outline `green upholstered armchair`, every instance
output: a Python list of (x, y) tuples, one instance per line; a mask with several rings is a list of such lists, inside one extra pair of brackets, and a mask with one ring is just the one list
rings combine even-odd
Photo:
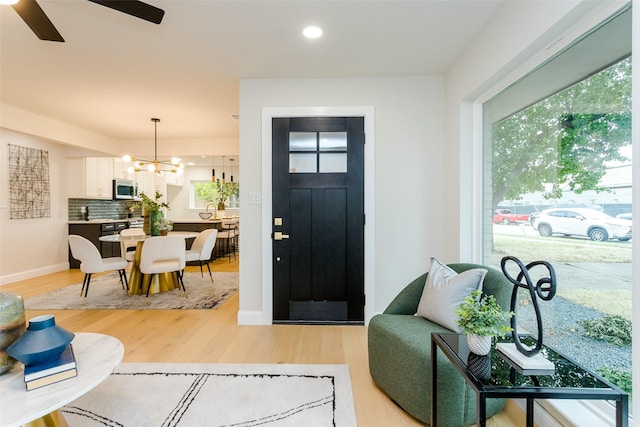
[[(372, 378), (385, 393), (409, 414), (422, 422), (430, 423), (431, 369), (430, 349), (431, 332), (449, 332), (449, 330), (421, 317), (415, 316), (427, 275), (424, 274), (413, 281), (398, 294), (382, 314), (374, 316), (369, 323), (368, 334), (369, 367)], [(439, 398), (438, 415), (439, 424), (448, 427), (465, 427), (476, 422), (476, 396), (443, 354), (438, 352), (438, 394)], [(488, 272), (484, 279), (483, 292), (494, 296), (503, 309), (509, 310), (512, 285), (501, 272), (495, 269), (475, 264), (448, 264), (450, 268), (459, 273), (474, 268), (485, 268)], [(500, 411), (505, 403), (503, 399), (489, 399), (487, 403), (487, 415), (491, 416)]]

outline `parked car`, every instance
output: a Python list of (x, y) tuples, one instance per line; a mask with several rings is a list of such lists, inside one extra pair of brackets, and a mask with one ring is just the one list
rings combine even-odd
[(506, 225), (513, 223), (528, 221), (530, 215), (526, 214), (514, 214), (511, 210), (507, 209), (496, 209), (493, 216), (493, 223), (497, 224), (502, 223)]
[(616, 239), (620, 241), (628, 241), (631, 237), (631, 221), (623, 219), (615, 218), (600, 211), (586, 208), (556, 208), (543, 211), (533, 219), (533, 228), (538, 231), (541, 236), (546, 237), (556, 234), (560, 234), (568, 236), (584, 236), (596, 241), (606, 241), (609, 239)]

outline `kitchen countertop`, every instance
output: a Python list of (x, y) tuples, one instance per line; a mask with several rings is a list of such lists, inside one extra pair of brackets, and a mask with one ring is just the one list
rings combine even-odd
[(220, 218), (216, 219), (211, 218), (206, 220), (202, 219), (175, 219), (173, 220), (174, 224), (177, 223), (215, 223), (223, 221)]
[(99, 224), (115, 222), (128, 222), (128, 219), (92, 219), (88, 221), (81, 220), (77, 221), (68, 221), (68, 224)]

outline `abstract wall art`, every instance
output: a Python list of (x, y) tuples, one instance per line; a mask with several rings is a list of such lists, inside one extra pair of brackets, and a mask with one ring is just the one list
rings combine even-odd
[(9, 184), (10, 202), (10, 219), (26, 219), (51, 217), (51, 212), (49, 170), (49, 156), (47, 151), (10, 144), (8, 145)]

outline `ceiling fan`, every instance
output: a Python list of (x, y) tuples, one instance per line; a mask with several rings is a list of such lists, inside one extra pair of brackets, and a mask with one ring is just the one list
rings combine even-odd
[[(41, 40), (64, 42), (64, 39), (44, 12), (36, 0), (18, 0), (20, 1), (12, 6), (13, 8), (37, 36)], [(134, 0), (88, 0), (90, 1), (156, 24), (160, 24), (164, 15), (164, 10), (140, 1)]]

